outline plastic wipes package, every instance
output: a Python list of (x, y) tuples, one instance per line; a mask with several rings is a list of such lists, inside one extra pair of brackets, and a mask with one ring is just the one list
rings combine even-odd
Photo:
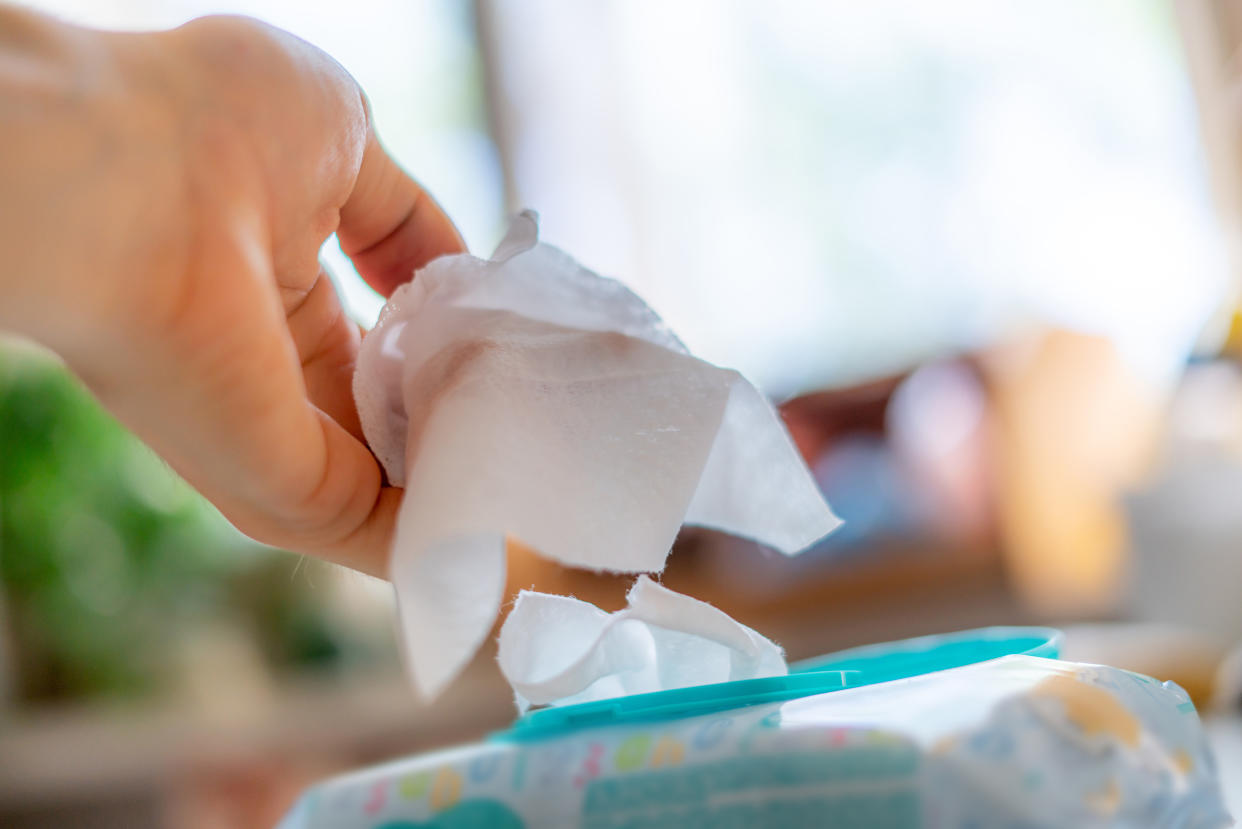
[(1187, 694), (1176, 685), (1107, 667), (1057, 661), (1055, 640), (1034, 629), (994, 629), (858, 649), (793, 667), (790, 674), (538, 710), (485, 742), (403, 760), (321, 784), (303, 797), (281, 828), (388, 829), (491, 827), (670, 827), (980, 827), (1231, 826), (1199, 719)]

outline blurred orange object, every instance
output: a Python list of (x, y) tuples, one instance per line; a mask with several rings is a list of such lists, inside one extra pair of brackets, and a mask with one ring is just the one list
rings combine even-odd
[(1142, 385), (1126, 368), (1112, 343), (1105, 338), (1054, 329), (997, 350), (984, 363), (995, 408), (999, 522), (1008, 567), (1018, 595), (1038, 614), (1086, 617), (1106, 615), (1116, 609), (1126, 544), (1125, 525), (1119, 502), (1123, 489), (1137, 480), (1150, 463), (1164, 402), (1158, 391)]

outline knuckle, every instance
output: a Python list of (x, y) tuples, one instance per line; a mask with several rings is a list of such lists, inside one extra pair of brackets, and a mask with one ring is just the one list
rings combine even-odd
[(378, 467), (369, 474), (343, 474), (331, 463), (325, 463), (321, 479), (292, 499), (281, 523), (285, 531), (298, 549), (313, 550), (331, 549), (342, 544), (362, 526), (371, 512), (380, 491)]

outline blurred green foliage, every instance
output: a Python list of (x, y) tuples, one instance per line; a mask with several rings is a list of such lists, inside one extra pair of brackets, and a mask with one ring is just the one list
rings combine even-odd
[(262, 548), (241, 536), (137, 439), (113, 420), (60, 364), (28, 347), (0, 344), (0, 576), (17, 662), (17, 695), (27, 701), (99, 696), (149, 695), (165, 686), (180, 638), (195, 625), (225, 613), (253, 631), (255, 644), (275, 665), (333, 662), (341, 651), (308, 580), (293, 578), (297, 557)]

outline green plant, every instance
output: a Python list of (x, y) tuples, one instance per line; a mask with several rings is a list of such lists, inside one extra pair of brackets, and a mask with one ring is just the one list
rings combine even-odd
[(19, 698), (28, 700), (97, 695), (135, 695), (157, 688), (167, 656), (185, 626), (220, 605), (229, 575), (252, 558), (253, 548), (149, 450), (108, 415), (60, 364), (28, 347), (0, 344), (0, 575), (16, 649)]

